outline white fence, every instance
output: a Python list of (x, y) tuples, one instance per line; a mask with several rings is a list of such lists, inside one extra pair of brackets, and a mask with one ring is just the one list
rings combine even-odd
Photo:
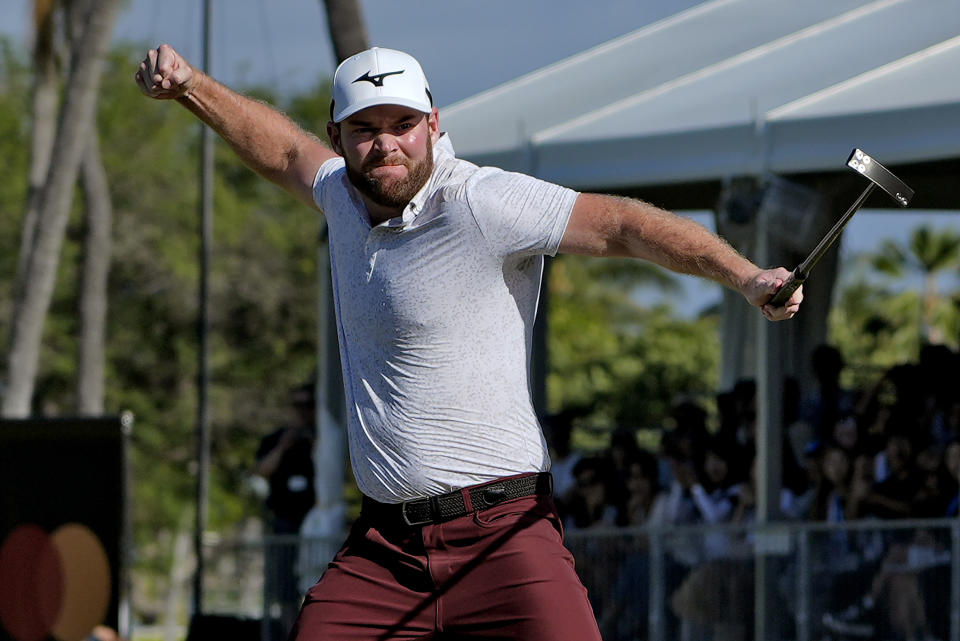
[[(827, 639), (935, 639), (960, 641), (960, 519), (912, 521), (865, 521), (838, 525), (815, 523), (785, 523), (761, 527), (679, 527), (655, 530), (618, 528), (567, 533), (566, 542), (576, 558), (577, 570), (588, 590), (605, 641), (728, 641), (753, 639), (759, 630), (765, 640), (820, 641)], [(300, 593), (317, 579), (343, 539), (299, 540), (295, 537), (271, 537), (255, 541), (225, 541), (208, 547), (205, 612), (260, 619), (262, 641), (283, 641), (289, 615), (298, 607)]]

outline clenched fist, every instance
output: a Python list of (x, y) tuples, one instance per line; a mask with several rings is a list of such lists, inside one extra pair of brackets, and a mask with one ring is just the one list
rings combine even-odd
[(778, 321), (791, 318), (796, 315), (803, 300), (803, 286), (799, 287), (791, 296), (782, 307), (774, 307), (767, 303), (779, 288), (790, 278), (790, 272), (781, 266), (775, 269), (760, 270), (749, 280), (741, 286), (740, 291), (751, 304), (760, 307), (763, 316), (772, 321)]
[(135, 80), (139, 88), (145, 95), (157, 99), (173, 99), (182, 97), (194, 89), (201, 81), (202, 73), (194, 68), (170, 46), (162, 43), (158, 48), (148, 51), (146, 58), (140, 63), (139, 68), (135, 75)]

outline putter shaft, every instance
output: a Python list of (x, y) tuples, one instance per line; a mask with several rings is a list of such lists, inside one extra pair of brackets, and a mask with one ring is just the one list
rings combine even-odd
[(788, 279), (767, 303), (777, 307), (783, 306), (808, 277), (811, 270), (838, 238), (846, 225), (856, 212), (864, 203), (875, 187), (879, 187), (890, 196), (902, 207), (907, 207), (915, 192), (891, 172), (860, 149), (853, 149), (847, 161), (847, 166), (869, 179), (869, 184), (853, 204), (824, 237), (810, 254), (793, 271)]
[(863, 204), (875, 188), (875, 184), (871, 181), (853, 204), (822, 239), (811, 253), (794, 269), (789, 278), (768, 302), (775, 307), (783, 306), (794, 292), (803, 284), (812, 269), (839, 237), (842, 231), (853, 216)]

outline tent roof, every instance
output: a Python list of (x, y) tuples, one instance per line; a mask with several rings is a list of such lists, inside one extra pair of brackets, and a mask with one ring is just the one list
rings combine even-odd
[(452, 136), (460, 157), (525, 172), (576, 188), (628, 188), (721, 179), (738, 175), (833, 171), (841, 168), (851, 148), (861, 147), (888, 165), (960, 158), (960, 84), (955, 73), (960, 63), (960, 15), (955, 0), (808, 0), (802, 3), (761, 0), (713, 0), (441, 110), (441, 124)]

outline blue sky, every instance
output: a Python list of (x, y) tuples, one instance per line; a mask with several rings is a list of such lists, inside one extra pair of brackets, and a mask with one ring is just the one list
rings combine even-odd
[[(588, 3), (581, 0), (486, 0), (480, 3), (457, 0), (418, 0), (412, 3), (395, 0), (361, 0), (372, 44), (403, 49), (418, 57), (426, 70), (437, 105), (444, 106), (628, 32), (693, 5), (697, 0), (603, 0)], [(260, 84), (284, 94), (310, 88), (331, 75), (335, 65), (326, 30), (326, 20), (319, 0), (212, 0), (211, 72), (229, 85)], [(129, 0), (118, 19), (114, 40), (148, 44), (169, 43), (195, 62), (200, 58), (201, 0)], [(876, 213), (866, 210), (858, 213), (847, 228), (841, 250), (845, 256), (876, 249), (884, 238), (905, 239), (916, 224), (960, 228), (959, 215), (920, 211)], [(25, 45), (29, 42), (29, 2), (22, 0), (0, 0), (0, 33), (12, 36)], [(698, 299), (720, 296), (715, 288), (684, 278), (685, 303), (699, 308)], [(960, 277), (954, 275), (945, 279), (943, 288), (957, 288)], [(709, 215), (697, 215), (697, 219), (711, 226)]]
[[(418, 58), (426, 70), (438, 106), (448, 104), (697, 4), (696, 0), (604, 0), (589, 3), (578, 0), (490, 0), (467, 2), (460, 0), (361, 0), (372, 44), (406, 50)], [(262, 83), (281, 91), (309, 88), (332, 73), (335, 67), (320, 0), (212, 0), (212, 73), (229, 84)], [(117, 22), (115, 39), (147, 43), (168, 42), (190, 58), (200, 61), (201, 0), (129, 0)], [(0, 0), (0, 32), (23, 37), (29, 27), (29, 2), (25, 0)]]

